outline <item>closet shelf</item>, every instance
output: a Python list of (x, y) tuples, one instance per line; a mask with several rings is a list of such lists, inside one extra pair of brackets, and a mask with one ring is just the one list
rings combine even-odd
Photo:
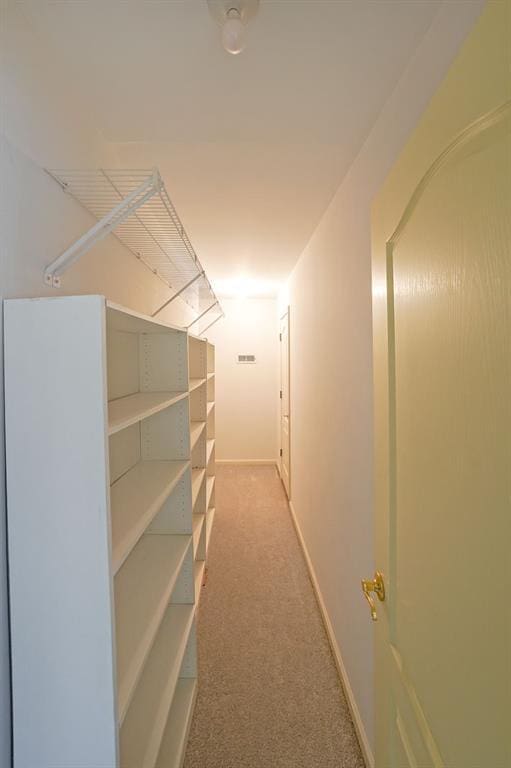
[(152, 461), (140, 462), (113, 484), (111, 488), (112, 554), (112, 563), (113, 573), (117, 572), (147, 527), (161, 508), (174, 489), (186, 470), (190, 465), (189, 461)]
[(200, 491), (205, 474), (206, 470), (204, 468), (200, 469), (192, 469), (192, 510), (195, 505), (198, 495)]
[(155, 768), (178, 768), (182, 765), (197, 692), (197, 681), (192, 678), (181, 678), (178, 683), (158, 759)]
[(157, 168), (141, 170), (51, 170), (47, 171), (63, 190), (75, 199), (97, 219), (97, 223), (45, 269), (45, 282), (57, 288), (64, 271), (107, 235), (112, 234), (154, 275), (170, 289), (172, 295), (154, 314), (160, 311), (178, 296), (190, 305), (210, 325), (222, 317), (224, 313), (169, 197)]
[(212, 507), (206, 512), (206, 549), (210, 548), (209, 547), (209, 542), (212, 530), (214, 519), (216, 509)]
[(193, 378), (189, 380), (189, 391), (191, 392), (206, 382), (206, 378)]
[(108, 402), (108, 434), (112, 435), (162, 410), (187, 397), (189, 392), (141, 392), (114, 400)]
[(174, 536), (145, 535), (139, 542), (114, 579), (117, 650), (118, 697), (119, 722), (123, 722), (133, 693), (168, 605), (182, 565), (191, 542), (191, 535)]
[(216, 402), (212, 401), (207, 404), (207, 413), (208, 417), (214, 407), (215, 403)]
[(201, 435), (204, 430), (206, 423), (205, 421), (192, 421), (190, 425), (190, 435), (191, 451), (199, 439)]
[(195, 593), (195, 605), (199, 604), (200, 597), (205, 568), (205, 561), (196, 560), (194, 563), (194, 571)]
[(206, 485), (206, 509), (209, 509), (209, 506), (214, 486), (215, 482), (215, 476), (211, 476), (207, 478)]
[(180, 671), (195, 613), (194, 605), (170, 605), (165, 615), (121, 730), (120, 738), (121, 762), (123, 768), (153, 768), (156, 762), (176, 689)]
[(195, 558), (199, 545), (200, 538), (202, 531), (203, 527), (205, 518), (205, 514), (199, 513), (193, 515), (193, 542), (194, 556)]
[(206, 465), (208, 465), (210, 460), (213, 449), (215, 444), (215, 438), (211, 438), (207, 440), (206, 457)]

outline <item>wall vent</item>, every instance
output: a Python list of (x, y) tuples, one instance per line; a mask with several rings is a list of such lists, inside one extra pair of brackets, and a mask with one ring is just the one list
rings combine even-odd
[(238, 354), (237, 357), (237, 362), (246, 364), (248, 363), (253, 364), (257, 361), (255, 355), (251, 354)]

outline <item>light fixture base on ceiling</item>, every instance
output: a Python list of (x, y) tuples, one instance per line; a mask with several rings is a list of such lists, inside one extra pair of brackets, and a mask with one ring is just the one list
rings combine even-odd
[(228, 12), (232, 9), (236, 9), (240, 14), (241, 19), (244, 24), (251, 20), (257, 13), (259, 5), (259, 0), (207, 0), (210, 13), (220, 26), (224, 25)]
[(238, 54), (243, 50), (245, 43), (245, 30), (248, 22), (256, 15), (259, 4), (259, 0), (207, 0), (209, 9), (212, 16), (222, 29), (222, 45), (227, 52), (234, 55)]

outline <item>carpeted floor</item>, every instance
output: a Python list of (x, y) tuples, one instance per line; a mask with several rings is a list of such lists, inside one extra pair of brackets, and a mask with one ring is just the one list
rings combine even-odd
[(184, 768), (363, 768), (363, 761), (317, 605), (280, 481), (274, 467), (219, 466), (217, 470), (216, 493), (216, 516), (210, 544), (207, 580), (202, 592), (199, 614), (199, 653), (200, 685)]

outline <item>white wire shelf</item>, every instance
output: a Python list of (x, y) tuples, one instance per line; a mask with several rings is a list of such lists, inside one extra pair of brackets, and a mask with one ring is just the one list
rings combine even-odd
[(48, 284), (59, 287), (62, 273), (98, 242), (109, 234), (113, 234), (130, 252), (171, 290), (171, 297), (152, 314), (157, 314), (172, 301), (179, 296), (197, 312), (198, 316), (192, 325), (201, 317), (205, 325), (210, 325), (224, 315), (222, 309), (165, 188), (158, 170), (101, 170), (47, 170), (57, 183), (97, 219), (97, 223), (45, 269), (45, 279)]

